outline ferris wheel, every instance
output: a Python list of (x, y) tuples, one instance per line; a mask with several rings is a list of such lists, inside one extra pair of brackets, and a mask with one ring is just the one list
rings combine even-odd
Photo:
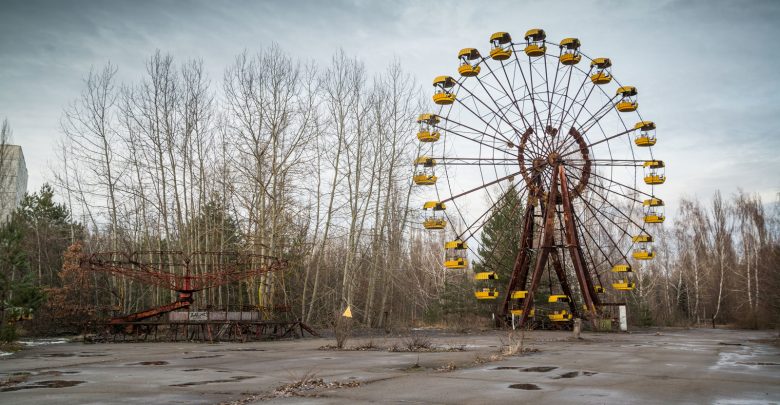
[[(664, 162), (653, 157), (652, 147), (656, 144), (655, 123), (644, 119), (639, 112), (636, 87), (621, 84), (612, 74), (612, 61), (605, 57), (590, 58), (582, 52), (578, 38), (567, 38), (557, 43), (548, 41), (543, 29), (530, 29), (518, 43), (506, 31), (492, 34), (487, 56), (475, 48), (464, 48), (458, 54), (458, 77), (440, 76), (434, 79), (436, 111), (418, 115), (420, 155), (415, 161), (414, 184), (426, 188), (423, 227), (433, 230), (450, 228), (455, 237), (445, 243), (445, 268), (467, 269), (471, 261), (488, 262), (473, 247), (489, 217), (511, 197), (523, 224), (516, 230), (520, 244), (509, 279), (499, 280), (495, 269), (485, 269), (473, 275), (480, 287), (475, 293), (475, 299), (499, 300), (499, 320), (518, 315), (521, 326), (531, 317), (543, 317), (552, 322), (567, 322), (576, 317), (594, 318), (607, 306), (619, 304), (636, 286), (636, 263), (654, 258), (652, 226), (664, 222), (664, 202), (655, 195), (655, 187), (665, 182)], [(546, 293), (549, 305), (536, 312), (534, 296), (539, 291)]]

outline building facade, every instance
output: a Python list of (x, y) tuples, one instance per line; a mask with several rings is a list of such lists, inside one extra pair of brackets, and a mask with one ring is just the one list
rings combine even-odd
[(19, 205), (27, 190), (28, 174), (24, 157), (21, 146), (17, 145), (0, 145), (0, 222), (5, 222)]

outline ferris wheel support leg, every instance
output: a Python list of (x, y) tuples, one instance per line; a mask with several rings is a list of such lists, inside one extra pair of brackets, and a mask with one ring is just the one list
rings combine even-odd
[(518, 326), (522, 328), (527, 320), (532, 305), (534, 300), (534, 294), (537, 288), (548, 259), (550, 252), (555, 249), (554, 242), (554, 237), (555, 229), (554, 225), (555, 213), (555, 204), (557, 196), (558, 184), (558, 166), (556, 165), (551, 182), (550, 190), (548, 193), (548, 200), (543, 207), (544, 227), (542, 230), (542, 243), (540, 248), (540, 252), (537, 258), (532, 275), (531, 284), (523, 304), (523, 312)]
[(571, 287), (570, 287), (563, 268), (558, 250), (556, 249), (551, 252), (552, 260), (553, 267), (555, 271), (561, 285), (562, 291), (566, 296), (571, 298), (568, 301), (571, 313), (572, 313), (576, 319), (580, 316), (573, 297)]
[(565, 234), (571, 257), (582, 293), (585, 303), (587, 312), (595, 316), (596, 312), (596, 305), (598, 301), (589, 272), (586, 267), (573, 218), (573, 212), (565, 171), (563, 166), (559, 166), (557, 171), (560, 178), (562, 203), (564, 214), (564, 223)]
[(523, 222), (523, 234), (524, 238), (521, 242), (519, 251), (514, 264), (513, 270), (505, 297), (497, 320), (501, 323), (506, 322), (511, 296), (511, 292), (515, 290), (524, 290), (530, 264), (530, 256), (532, 245), (534, 228), (535, 200), (532, 196), (529, 196), (524, 215)]

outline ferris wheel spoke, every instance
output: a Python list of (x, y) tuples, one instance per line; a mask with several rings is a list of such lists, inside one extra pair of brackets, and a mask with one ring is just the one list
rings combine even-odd
[[(515, 133), (520, 133), (520, 132), (505, 115), (503, 112), (499, 113), (501, 108), (493, 98), (488, 91), (487, 92), (491, 99), (494, 103), (499, 111), (495, 111), (483, 101), (478, 97), (474, 95), (471, 91), (464, 86), (461, 85), (460, 88), (466, 91), (470, 95), (472, 99), (479, 101), (483, 106), (496, 116), (499, 116), (502, 120), (504, 122), (512, 128)], [(482, 116), (475, 112), (470, 108), (463, 102), (456, 99), (460, 105), (464, 106), (467, 110), (477, 117), (498, 134), (508, 143), (512, 143), (509, 139), (504, 136), (502, 132), (492, 126), (486, 121), (482, 117)]]
[(620, 197), (626, 198), (638, 203), (642, 203), (642, 200), (637, 199), (626, 194), (623, 194), (615, 190), (613, 190), (598, 183), (594, 182), (590, 183), (588, 187), (593, 186)]
[[(612, 237), (611, 233), (609, 231), (603, 224), (595, 213), (599, 210), (591, 207), (593, 206), (585, 199), (581, 199), (584, 203), (585, 208), (590, 212), (593, 219), (596, 222), (612, 244), (626, 261), (628, 263), (628, 258), (623, 253), (619, 246)], [(616, 227), (630, 237), (631, 235), (624, 230), (620, 226), (615, 225)]]
[[(621, 225), (615, 222), (610, 215), (606, 215), (603, 211), (603, 209), (595, 207), (593, 204), (586, 199), (582, 199), (582, 200), (586, 207), (590, 210), (593, 217), (596, 221), (600, 223), (598, 219), (600, 213), (602, 217), (606, 219), (626, 236), (633, 237), (633, 235), (629, 232)], [(615, 210), (622, 213), (623, 212), (619, 210), (613, 205), (607, 201), (605, 202), (608, 204)], [(629, 220), (636, 225), (633, 221), (629, 219)]]
[[(632, 128), (610, 136), (606, 137), (605, 138), (591, 143), (586, 145), (586, 148), (589, 149), (604, 142), (607, 142), (611, 140), (622, 136), (637, 130)], [(561, 155), (562, 159), (570, 155), (579, 152), (576, 150)], [(574, 140), (568, 142), (562, 150), (564, 150), (573, 144)]]
[[(555, 74), (552, 87), (552, 92), (550, 91), (549, 84), (546, 79), (548, 99), (548, 105), (547, 126), (552, 126), (552, 113), (553, 99), (556, 91), (557, 85), (558, 76), (560, 71), (560, 60), (558, 57), (556, 65)], [(544, 56), (545, 60), (545, 77), (547, 77), (547, 56), (546, 52)]]
[[(511, 156), (517, 157), (517, 154), (512, 152), (508, 149), (503, 149), (486, 143), (475, 139), (465, 135), (457, 131), (447, 128), (446, 131), (447, 133), (451, 133), (457, 136), (484, 146), (504, 153)], [(483, 133), (479, 133), (481, 134), (492, 138), (490, 135)]]
[[(628, 215), (622, 210), (617, 207), (606, 197), (595, 190), (589, 187), (588, 190), (592, 193), (599, 197), (605, 202), (613, 209), (617, 212), (621, 214), (625, 219), (634, 225), (641, 230), (644, 231), (644, 226), (638, 223), (632, 218)], [(625, 196), (625, 198), (633, 200), (632, 198)], [(633, 235), (628, 234), (631, 238)]]
[[(610, 112), (614, 110), (614, 99), (618, 96), (613, 96), (607, 103), (591, 114), (589, 118), (583, 122), (580, 126), (579, 131), (584, 134), (599, 122), (603, 118)], [(594, 122), (585, 129), (585, 126), (591, 122), (592, 121)]]
[[(556, 132), (560, 133), (561, 130), (566, 119), (569, 115), (571, 109), (576, 103), (577, 98), (582, 90), (584, 88), (590, 74), (590, 69), (587, 74), (584, 76), (583, 80), (580, 84), (577, 91), (573, 97), (571, 98), (571, 102), (567, 108), (561, 110), (561, 114), (559, 120), (559, 125)], [(572, 65), (570, 68), (570, 75), (569, 79), (567, 83), (570, 83), (574, 68)], [(568, 90), (569, 86), (567, 85), (566, 93), (567, 97), (564, 98), (564, 100), (568, 100)]]
[[(513, 53), (515, 59), (526, 89), (532, 105), (533, 115), (535, 122), (539, 125), (533, 124), (539, 131), (534, 131), (538, 138), (540, 134), (546, 134), (545, 130), (538, 112), (536, 104), (536, 94), (533, 85), (533, 64), (529, 58), (529, 69), (530, 87), (529, 85), (516, 52), (515, 50)], [(545, 136), (541, 135), (541, 140), (547, 155), (551, 152), (551, 146)], [(508, 76), (504, 68), (504, 72), (508, 81)], [(502, 68), (503, 70), (503, 63)]]
[(434, 157), (434, 159), (440, 160), (445, 164), (455, 166), (461, 165), (482, 166), (487, 166), (491, 165), (496, 166), (517, 166), (518, 162), (517, 158), (472, 158), (450, 157)]
[[(440, 117), (445, 121), (467, 129), (473, 132), (473, 133), (488, 137), (495, 141), (505, 145), (511, 142), (502, 135), (502, 140), (488, 133), (481, 131), (470, 126), (459, 122), (452, 119), (448, 117)], [(501, 150), (501, 149), (483, 143), (467, 136), (459, 132), (453, 130), (449, 128), (445, 128), (445, 131), (452, 132), (466, 139), (488, 146)], [(482, 119), (481, 119), (487, 126), (495, 131), (500, 134), (500, 131), (499, 131), (488, 124)]]
[(589, 175), (597, 177), (611, 183), (618, 185), (642, 195), (653, 198), (654, 197), (653, 195), (620, 182), (613, 179), (602, 176), (592, 171)]
[(645, 161), (641, 160), (637, 160), (603, 159), (563, 159), (563, 164), (586, 162), (591, 162), (595, 166), (601, 166), (624, 167), (642, 167)]
[(482, 189), (486, 188), (490, 186), (501, 182), (508, 179), (513, 178), (521, 174), (522, 172), (518, 171), (514, 173), (500, 178), (484, 184), (459, 194), (440, 201), (443, 203), (451, 201), (469, 194)]
[[(578, 229), (582, 229), (586, 235), (590, 238), (591, 242), (593, 243), (604, 258), (607, 263), (609, 264), (610, 268), (618, 263), (612, 261), (612, 259), (602, 248), (601, 244), (591, 233), (588, 226), (586, 226), (578, 216), (575, 216), (575, 221), (579, 224)], [(591, 263), (596, 263), (592, 256), (591, 249), (585, 249), (591, 258)], [(596, 270), (594, 265), (594, 273), (599, 274)], [(622, 255), (624, 259), (628, 260), (625, 255)], [(619, 253), (621, 251), (618, 249)]]
[[(579, 226), (577, 225), (578, 221), (575, 215), (575, 228), (579, 232), (578, 239), (581, 243), (580, 244), (580, 250), (584, 252), (588, 256), (590, 265), (588, 271), (592, 269), (594, 270), (592, 273), (595, 273), (599, 286), (602, 284), (600, 276), (595, 270), (596, 267), (600, 266), (604, 261), (609, 262), (608, 256), (604, 255), (605, 259), (602, 261), (597, 261), (593, 255), (592, 255), (590, 247), (587, 243), (587, 239), (585, 234), (578, 230)], [(558, 217), (559, 223), (563, 224), (563, 220), (561, 211), (555, 211)], [(575, 260), (571, 257), (571, 252), (569, 252), (570, 259), (573, 261)], [(600, 249), (601, 249), (598, 243), (594, 244)], [(562, 227), (559, 232), (564, 232)], [(587, 231), (587, 228), (582, 229)], [(589, 232), (587, 235), (590, 236)]]
[[(462, 232), (456, 236), (460, 240), (466, 233), (470, 234), (468, 238), (472, 238), (478, 232), (483, 228), (487, 221), (482, 221), (489, 213), (495, 209), (497, 205), (501, 203), (501, 201), (507, 198), (511, 193), (506, 192), (495, 202), (491, 205), (470, 225)], [(516, 189), (518, 198), (512, 204), (510, 214), (513, 215), (516, 213), (516, 209), (521, 203), (523, 194), (528, 190), (524, 188)], [(481, 224), (472, 230), (471, 228), (478, 224)], [(499, 238), (504, 234), (505, 233), (500, 233)], [(518, 185), (521, 184), (519, 180)]]
[[(599, 243), (595, 242), (595, 241), (586, 227), (582, 227), (583, 230), (587, 236), (591, 239), (591, 243), (595, 245), (604, 258), (605, 259), (599, 262), (593, 254), (592, 249), (588, 247), (583, 249), (582, 249), (588, 257), (590, 261), (591, 265), (588, 270), (595, 274), (599, 286), (603, 286), (603, 282), (601, 278), (601, 274), (598, 272), (597, 268), (601, 266), (601, 264), (605, 262), (611, 267), (613, 266), (611, 261), (609, 257), (605, 254), (601, 248)], [(575, 224), (580, 222), (579, 218), (575, 217)]]

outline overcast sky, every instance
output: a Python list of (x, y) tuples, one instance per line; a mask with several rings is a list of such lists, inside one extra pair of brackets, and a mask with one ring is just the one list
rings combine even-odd
[(395, 57), (426, 89), (434, 75), (456, 74), (458, 49), (474, 46), (486, 52), (491, 32), (508, 30), (517, 41), (528, 28), (544, 28), (550, 41), (572, 36), (580, 38), (586, 55), (611, 57), (614, 75), (622, 82), (639, 88), (642, 116), (657, 122), (659, 141), (654, 155), (666, 161), (668, 181), (663, 192), (666, 202), (673, 204), (683, 195), (709, 197), (717, 188), (728, 194), (739, 188), (761, 194), (766, 202), (774, 200), (780, 188), (780, 82), (778, 75), (780, 56), (780, 1), (540, 1), (374, 1), (283, 1), (273, 2), (213, 1), (60, 1), (0, 0), (0, 119), (7, 117), (14, 131), (14, 143), (23, 145), (30, 177), (27, 190), (33, 191), (50, 178), (62, 107), (79, 95), (88, 70), (110, 61), (119, 67), (119, 81), (136, 81), (142, 76), (146, 59), (157, 49), (170, 53), (180, 61), (194, 57), (203, 58), (213, 80), (219, 81), (224, 68), (242, 50), (256, 51), (275, 42), (293, 56), (313, 59), (324, 66), (339, 47), (364, 61), (370, 71), (379, 72)]

